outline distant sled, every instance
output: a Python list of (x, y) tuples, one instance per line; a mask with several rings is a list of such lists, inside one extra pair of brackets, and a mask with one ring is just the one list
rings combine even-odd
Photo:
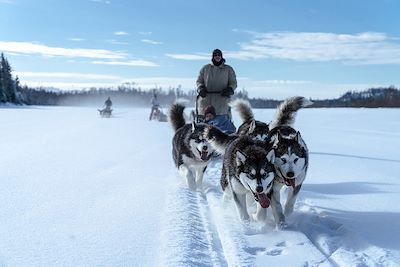
[(158, 108), (155, 108), (151, 115), (150, 120), (156, 120), (162, 122), (167, 122), (168, 120), (168, 118), (166, 114), (162, 111), (161, 107), (156, 107)]
[(98, 109), (100, 116), (104, 118), (110, 118), (112, 115), (112, 109), (106, 108), (102, 109)]

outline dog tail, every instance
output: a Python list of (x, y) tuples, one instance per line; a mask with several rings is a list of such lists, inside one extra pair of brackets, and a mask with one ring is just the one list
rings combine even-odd
[(176, 131), (180, 128), (184, 126), (186, 123), (184, 116), (184, 112), (185, 106), (181, 103), (174, 103), (171, 107), (169, 111), (169, 120), (171, 124), (174, 131)]
[(274, 128), (278, 126), (292, 126), (294, 123), (296, 114), (299, 109), (309, 106), (313, 104), (313, 102), (303, 97), (297, 96), (295, 96), (287, 99), (280, 104), (277, 109), (275, 120), (271, 123), (270, 128), (270, 129)]
[(231, 141), (235, 140), (238, 136), (236, 135), (229, 135), (223, 132), (219, 129), (218, 128), (211, 125), (207, 125), (204, 130), (203, 135), (203, 136), (211, 145), (218, 153), (223, 154), (225, 153), (225, 150)]
[(243, 123), (244, 122), (251, 120), (254, 120), (254, 115), (252, 111), (250, 103), (246, 100), (242, 99), (238, 99), (233, 101), (229, 104), (234, 110), (236, 110), (237, 111)]

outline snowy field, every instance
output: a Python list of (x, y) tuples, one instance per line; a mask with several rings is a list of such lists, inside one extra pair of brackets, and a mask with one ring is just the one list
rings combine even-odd
[[(222, 206), (222, 194), (219, 185), (220, 162), (215, 162), (207, 172), (204, 183), (204, 192), (191, 192), (174, 167), (171, 154), (171, 141), (173, 132), (168, 123), (148, 122), (148, 109), (115, 109), (115, 117), (108, 119), (100, 119), (95, 108), (57, 107), (32, 107), (28, 108), (0, 108), (0, 266), (324, 266), (400, 266), (400, 109), (305, 109), (298, 112), (295, 127), (299, 129), (311, 152), (309, 172), (286, 230), (275, 230), (271, 217), (265, 226), (253, 222), (244, 224), (239, 221), (233, 206)], [(256, 119), (270, 122), (276, 110), (255, 110)], [(235, 125), (241, 122), (234, 113)]]

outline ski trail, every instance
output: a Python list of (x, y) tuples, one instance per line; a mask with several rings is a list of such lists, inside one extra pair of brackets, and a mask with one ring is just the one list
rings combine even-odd
[[(295, 222), (293, 226), (305, 234), (318, 249), (328, 258), (324, 265), (329, 266), (329, 264), (337, 266), (400, 266), (399, 261), (387, 250), (373, 246), (364, 241), (355, 234), (346, 229), (343, 225), (333, 220), (324, 214), (320, 214), (312, 207), (303, 202), (299, 202), (297, 206), (297, 212), (293, 214), (293, 218), (291, 220)], [(373, 254), (374, 257), (368, 256)]]
[(206, 200), (203, 193), (191, 191), (182, 183), (178, 183), (171, 186), (166, 202), (164, 210), (165, 215), (163, 221), (164, 227), (161, 236), (161, 250), (160, 266), (226, 266), (226, 262), (223, 255), (221, 245), (217, 234), (215, 228), (210, 220), (210, 216)]
[[(243, 233), (245, 230), (241, 223), (238, 224), (234, 217), (237, 212), (227, 205), (222, 206), (222, 198), (223, 194), (220, 185), (220, 171), (222, 167), (222, 161), (218, 159), (212, 162), (209, 166), (206, 173), (206, 180), (205, 193), (214, 222), (216, 226), (226, 261), (229, 266), (254, 266), (255, 257), (245, 239)], [(227, 214), (233, 214), (233, 216), (227, 216)], [(227, 208), (229, 211), (225, 212)]]
[(224, 252), (225, 258), (229, 266), (268, 266), (289, 266), (293, 264), (293, 259), (300, 264), (297, 266), (317, 266), (326, 261), (326, 257), (303, 233), (295, 231), (283, 231), (275, 230), (274, 226), (262, 224), (255, 222), (244, 223), (238, 220), (237, 213), (233, 204), (229, 202), (227, 203), (222, 201), (222, 191), (219, 184), (220, 173), (222, 162), (217, 161), (212, 163), (207, 170), (206, 180), (208, 184), (206, 192), (206, 196), (221, 242)]
[(160, 266), (293, 266), (294, 261), (299, 266), (355, 266), (359, 267), (368, 266), (399, 266), (397, 259), (384, 249), (372, 246), (364, 241), (324, 214), (320, 214), (303, 200), (299, 199), (296, 205), (295, 211), (288, 219), (288, 227), (283, 230), (276, 230), (274, 224), (270, 208), (268, 210), (268, 220), (266, 224), (252, 221), (244, 223), (239, 220), (234, 206), (231, 201), (223, 202), (223, 194), (219, 183), (222, 161), (216, 158), (209, 166), (206, 172), (203, 186), (204, 192), (195, 192), (188, 189), (180, 177), (180, 182), (171, 185), (165, 205), (164, 227), (161, 236)]

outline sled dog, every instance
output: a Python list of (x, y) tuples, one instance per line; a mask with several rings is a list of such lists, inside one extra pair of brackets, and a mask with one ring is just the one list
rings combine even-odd
[(195, 123), (195, 121), (187, 124), (184, 117), (184, 113), (185, 105), (178, 103), (176, 103), (171, 106), (169, 114), (169, 120), (175, 132), (172, 144), (173, 147), (172, 152), (173, 160), (181, 175), (185, 178), (190, 189), (194, 190), (197, 188), (201, 188), (204, 173), (209, 162), (213, 154), (213, 149), (203, 136), (203, 131), (207, 125), (203, 123)]
[[(300, 108), (308, 106), (312, 104), (312, 102), (302, 97), (293, 97), (287, 99), (278, 106), (276, 115), (274, 120), (271, 124), (271, 129), (269, 133), (269, 140), (270, 144), (275, 151), (275, 161), (274, 163), (276, 174), (273, 185), (271, 203), (272, 210), (277, 226), (281, 227), (285, 225), (285, 216), (289, 216), (293, 211), (294, 205), (298, 194), (305, 179), (309, 161), (308, 149), (299, 132), (292, 128), (295, 118), (297, 112)], [(287, 198), (284, 211), (282, 209), (281, 196), (281, 188), (286, 185), (288, 188)]]
[(249, 220), (250, 216), (248, 208), (249, 204), (246, 202), (254, 203), (253, 198), (257, 203), (257, 211), (253, 218), (259, 221), (266, 221), (266, 210), (270, 204), (270, 200), (268, 194), (272, 188), (275, 173), (274, 164), (274, 150), (266, 148), (268, 143), (257, 140), (253, 140), (250, 136), (227, 135), (214, 126), (208, 126), (204, 132), (204, 136), (215, 149), (220, 153), (224, 151), (223, 165), (221, 173), (221, 186), (224, 192), (224, 199), (233, 198), (240, 219), (245, 220)]
[(242, 123), (239, 127), (237, 131), (237, 135), (248, 135), (254, 139), (264, 141), (268, 138), (269, 127), (266, 123), (256, 120), (255, 119), (249, 102), (245, 100), (241, 99), (237, 99), (230, 103), (230, 105), (233, 109), (237, 111), (242, 121)]
[(101, 117), (110, 118), (112, 114), (112, 109), (106, 108), (102, 109), (98, 109), (99, 112)]

